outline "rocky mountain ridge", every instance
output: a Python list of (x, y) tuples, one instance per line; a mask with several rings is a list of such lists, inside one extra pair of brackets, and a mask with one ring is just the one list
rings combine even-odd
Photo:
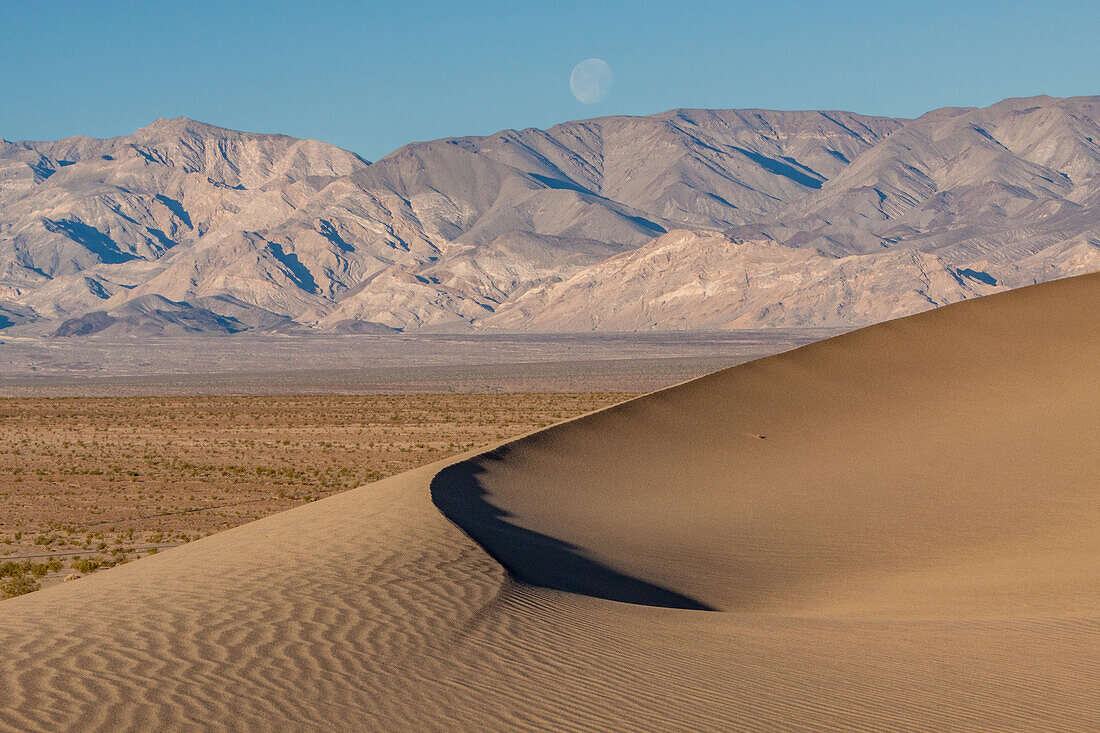
[(837, 112), (781, 112), (762, 110), (676, 110), (646, 117), (612, 117), (409, 145), (374, 163), (323, 142), (231, 131), (183, 118), (157, 121), (132, 135), (104, 140), (80, 137), (50, 142), (0, 142), (0, 327), (28, 333), (227, 333), (253, 329), (360, 331), (486, 329), (536, 331), (858, 326), (1010, 287), (1100, 270), (1100, 97), (1010, 99), (984, 109), (941, 109), (910, 121)]

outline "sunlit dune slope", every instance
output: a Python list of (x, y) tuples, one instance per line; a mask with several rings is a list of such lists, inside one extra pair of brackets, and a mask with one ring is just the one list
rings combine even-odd
[(378, 730), (1100, 730), (1100, 447), (1100, 328), (1100, 274), (985, 297), (867, 329), (731, 369), (544, 431), (487, 452), (429, 466), (62, 586), (0, 603), (0, 728), (13, 730), (176, 729)]
[[(576, 555), (722, 610), (814, 615), (995, 616), (1084, 613), (1094, 609), (1100, 588), (1100, 276), (1093, 275), (876, 326), (706, 377), (531, 436), (449, 470), (453, 480), (438, 482), (444, 510), (479, 538), (521, 577), (554, 586), (538, 535), (547, 535), (576, 547)], [(631, 590), (596, 593), (631, 601)], [(524, 552), (509, 560), (517, 543)], [(468, 501), (474, 491), (488, 496)]]

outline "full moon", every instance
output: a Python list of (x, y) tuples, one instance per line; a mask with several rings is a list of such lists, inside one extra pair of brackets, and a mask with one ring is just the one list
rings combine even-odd
[(581, 102), (587, 104), (593, 104), (602, 101), (606, 96), (611, 86), (613, 77), (611, 68), (604, 60), (597, 58), (589, 58), (576, 65), (570, 76), (570, 88), (575, 97)]

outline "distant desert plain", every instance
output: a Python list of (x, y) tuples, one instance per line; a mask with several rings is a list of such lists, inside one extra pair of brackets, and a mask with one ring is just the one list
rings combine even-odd
[[(329, 489), (279, 498), (304, 505), (0, 603), (0, 728), (7, 730), (203, 728), (215, 721), (225, 729), (654, 730), (1100, 730), (1100, 402), (1099, 273), (998, 293), (802, 344), (772, 344), (772, 355), (749, 361), (711, 352), (734, 366), (632, 399), (644, 386), (552, 394), (339, 395), (240, 397), (188, 395), (187, 383), (160, 397), (23, 398), (1, 406), (9, 477), (11, 450), (28, 451), (47, 473), (18, 476), (38, 487), (64, 484), (47, 459), (77, 467), (120, 451), (137, 451), (116, 464), (137, 471), (193, 472), (187, 501), (207, 502), (209, 474), (240, 465), (260, 470), (265, 511), (281, 508), (269, 492), (288, 475), (281, 454), (317, 472)], [(123, 471), (107, 471), (94, 479), (130, 487), (128, 507), (104, 507), (110, 521), (127, 521), (164, 503)], [(666, 376), (704, 367), (697, 352), (656, 360)], [(547, 359), (564, 384), (580, 378), (574, 361)], [(30, 523), (34, 495), (4, 515)], [(193, 445), (172, 438), (175, 429), (199, 436), (198, 423), (210, 432)], [(244, 521), (253, 510), (222, 508), (219, 521)], [(101, 541), (54, 529), (63, 544)], [(114, 431), (88, 426), (107, 415)], [(319, 441), (312, 424), (338, 439)], [(644, 374), (634, 355), (620, 362)], [(40, 390), (71, 389), (46, 379)]]

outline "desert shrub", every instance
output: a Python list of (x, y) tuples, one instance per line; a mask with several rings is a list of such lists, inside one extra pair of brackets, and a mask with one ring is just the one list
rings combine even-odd
[(38, 590), (40, 586), (37, 581), (25, 574), (22, 574), (0, 581), (0, 597), (6, 599), (32, 592)]
[(44, 563), (35, 563), (29, 560), (19, 563), (8, 561), (0, 564), (0, 578), (15, 578), (22, 575), (29, 574), (37, 578), (44, 577), (48, 572), (61, 569), (62, 563), (58, 560), (54, 559)]
[(104, 567), (109, 567), (114, 564), (101, 558), (79, 558), (73, 560), (71, 564), (71, 568), (76, 571), (85, 575), (93, 573), (97, 570)]

